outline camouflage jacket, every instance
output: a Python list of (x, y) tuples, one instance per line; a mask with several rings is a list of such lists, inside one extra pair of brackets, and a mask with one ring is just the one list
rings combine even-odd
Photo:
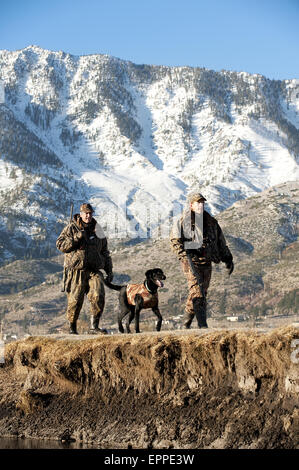
[[(204, 211), (203, 216), (203, 225), (202, 244), (200, 248), (187, 250), (189, 253), (203, 264), (211, 263), (228, 262), (233, 259), (230, 251), (226, 244), (225, 238), (219, 225), (216, 219), (209, 214), (208, 212)], [(185, 242), (189, 242), (192, 241), (191, 235), (188, 236), (184, 233), (183, 227), (187, 212), (180, 217), (177, 223), (177, 226), (173, 229), (170, 237), (171, 249), (182, 260), (186, 255), (186, 251)], [(194, 229), (194, 213), (191, 213), (190, 223), (191, 221), (191, 234)]]
[(135, 298), (136, 294), (140, 294), (143, 299), (144, 303), (143, 308), (153, 308), (158, 306), (158, 292), (152, 293), (146, 288), (144, 284), (128, 284), (126, 290), (127, 298), (129, 305), (135, 305)]
[(96, 272), (103, 268), (107, 274), (112, 272), (112, 262), (107, 244), (107, 239), (103, 233), (103, 238), (99, 238), (96, 233), (96, 220), (92, 219), (89, 230), (85, 231), (79, 214), (75, 214), (73, 220), (62, 231), (56, 242), (56, 246), (61, 252), (65, 253), (64, 268), (68, 270), (80, 270), (84, 269)]

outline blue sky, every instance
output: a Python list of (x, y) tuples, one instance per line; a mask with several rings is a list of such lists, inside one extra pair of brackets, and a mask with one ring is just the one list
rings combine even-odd
[(299, 78), (299, 0), (45, 0), (0, 0), (0, 49), (15, 50), (34, 44), (50, 50), (61, 50), (77, 55), (98, 53), (107, 54), (139, 64), (204, 67), (215, 70), (231, 70), (262, 74), (273, 79)]

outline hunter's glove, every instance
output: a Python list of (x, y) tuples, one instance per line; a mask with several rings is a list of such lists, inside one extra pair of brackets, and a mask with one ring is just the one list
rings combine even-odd
[(109, 283), (111, 283), (113, 279), (114, 276), (112, 272), (109, 272), (109, 274), (108, 272), (105, 280)]

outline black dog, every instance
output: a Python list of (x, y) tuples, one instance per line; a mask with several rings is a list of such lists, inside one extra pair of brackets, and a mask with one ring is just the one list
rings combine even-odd
[(130, 333), (130, 324), (135, 316), (135, 329), (136, 333), (140, 333), (139, 324), (140, 311), (143, 309), (151, 308), (154, 313), (159, 318), (155, 329), (160, 332), (162, 321), (162, 317), (158, 307), (158, 287), (163, 287), (163, 281), (166, 277), (161, 269), (157, 268), (149, 270), (145, 273), (146, 278), (143, 284), (130, 284), (122, 286), (118, 286), (110, 283), (105, 280), (105, 284), (111, 289), (120, 291), (119, 297), (120, 311), (118, 315), (118, 324), (120, 333), (124, 333), (124, 329), (122, 323), (123, 318), (128, 314), (129, 314), (126, 324), (127, 333)]

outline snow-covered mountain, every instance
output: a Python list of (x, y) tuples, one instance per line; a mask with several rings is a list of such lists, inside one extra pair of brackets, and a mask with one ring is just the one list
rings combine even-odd
[(72, 56), (63, 52), (53, 52), (32, 46), (15, 52), (0, 51), (0, 79), (5, 91), (0, 110), (0, 262), (14, 254), (19, 257), (36, 253), (47, 246), (49, 253), (54, 249), (53, 241), (65, 221), (72, 200), (77, 211), (81, 202), (88, 199), (96, 209), (96, 216), (110, 238), (147, 236), (160, 224), (168, 229), (168, 220), (182, 209), (188, 192), (198, 188), (207, 197), (209, 210), (214, 214), (230, 206), (237, 200), (246, 198), (275, 185), (299, 179), (299, 80), (274, 81), (259, 75), (227, 71), (217, 72), (201, 68), (138, 65), (105, 55)]

